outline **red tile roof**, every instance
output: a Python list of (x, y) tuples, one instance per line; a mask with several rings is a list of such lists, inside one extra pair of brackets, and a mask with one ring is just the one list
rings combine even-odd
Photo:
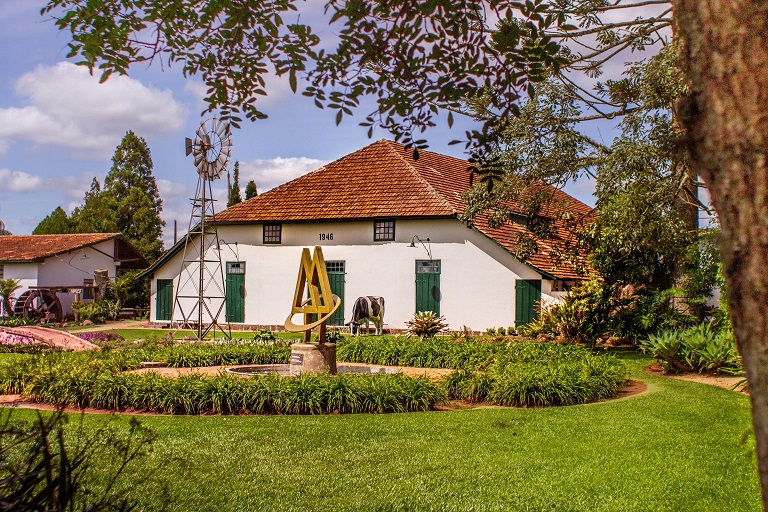
[[(413, 152), (402, 145), (388, 140), (380, 140), (307, 174), (217, 214), (216, 221), (222, 222), (309, 221), (384, 218), (424, 218), (457, 217), (465, 210), (461, 194), (470, 187), (469, 162), (456, 158), (428, 151), (419, 151), (419, 160), (413, 160)], [(555, 248), (569, 235), (563, 223), (558, 221), (555, 225), (555, 238), (548, 240), (536, 239), (540, 250), (527, 261), (537, 269), (562, 279), (581, 278), (574, 266), (557, 260)], [(531, 233), (519, 224), (508, 222), (497, 228), (490, 227), (487, 216), (482, 215), (474, 222), (474, 227), (514, 254), (518, 234)], [(592, 208), (556, 189), (548, 187), (552, 195), (551, 205), (565, 203), (576, 218), (588, 217), (592, 212)], [(555, 206), (543, 208), (542, 215), (552, 214)]]
[(0, 236), (0, 262), (25, 262), (40, 261), (51, 256), (67, 252), (115, 238), (123, 238), (120, 233), (90, 233), (87, 234), (26, 235), (14, 235)]

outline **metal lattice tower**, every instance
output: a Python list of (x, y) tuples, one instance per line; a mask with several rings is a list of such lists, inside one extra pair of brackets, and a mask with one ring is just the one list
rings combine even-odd
[[(231, 338), (230, 324), (223, 327), (219, 320), (226, 303), (226, 284), (221, 254), (221, 248), (215, 221), (215, 211), (212, 190), (212, 181), (219, 178), (226, 166), (231, 149), (228, 125), (215, 119), (203, 123), (198, 130), (195, 141), (186, 140), (187, 154), (193, 153), (199, 176), (187, 234), (185, 238), (181, 267), (175, 283), (175, 294), (171, 316), (172, 328), (196, 330), (198, 340), (202, 340), (209, 332), (219, 329), (226, 338)], [(176, 310), (182, 315), (180, 320), (175, 319)]]

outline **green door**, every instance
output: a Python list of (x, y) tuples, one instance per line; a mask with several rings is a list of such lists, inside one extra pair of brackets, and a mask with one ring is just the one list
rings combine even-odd
[(344, 297), (345, 275), (345, 261), (326, 261), (326, 267), (332, 293), (340, 297), (342, 302), (338, 310), (332, 315), (327, 324), (330, 326), (344, 326)]
[(416, 312), (431, 311), (438, 316), (440, 315), (440, 303), (441, 299), (440, 282), (440, 271), (441, 267), (440, 260), (416, 260)]
[(170, 321), (173, 307), (173, 280), (169, 279), (158, 279), (157, 282), (156, 305), (156, 321)]
[(226, 262), (226, 321), (229, 323), (243, 323), (245, 312), (245, 262)]
[(537, 318), (536, 306), (541, 300), (541, 280), (516, 280), (515, 289), (516, 294), (515, 309), (515, 327), (524, 325)]

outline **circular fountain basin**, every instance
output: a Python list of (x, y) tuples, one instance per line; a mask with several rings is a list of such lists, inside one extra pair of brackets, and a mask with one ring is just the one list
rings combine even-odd
[[(275, 374), (283, 376), (290, 376), (290, 364), (269, 364), (267, 365), (255, 365), (228, 367), (225, 371), (232, 374), (246, 376), (262, 376), (271, 374)], [(337, 364), (337, 373), (354, 374), (394, 374), (399, 372), (398, 368), (377, 365)]]

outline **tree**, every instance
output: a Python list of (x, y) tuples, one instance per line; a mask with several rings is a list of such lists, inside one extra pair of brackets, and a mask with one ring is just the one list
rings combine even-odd
[(102, 191), (99, 181), (94, 176), (89, 190), (84, 195), (83, 204), (79, 207), (75, 208), (70, 219), (71, 229), (71, 233), (112, 233), (118, 231), (115, 207), (107, 199)]
[(2, 279), (0, 282), (0, 299), (2, 299), (2, 304), (5, 316), (14, 316), (14, 310), (11, 301), (13, 297), (13, 293), (21, 287), (20, 280), (14, 279)]
[[(71, 56), (83, 56), (85, 65), (102, 70), (104, 80), (113, 72), (125, 73), (133, 63), (157, 59), (181, 65), (186, 75), (200, 74), (209, 88), (207, 101), (211, 110), (219, 109), (237, 125), (241, 110), (249, 120), (265, 117), (254, 100), (265, 93), (263, 76), (271, 70), (288, 75), (292, 89), (297, 90), (297, 74), (309, 70), (305, 94), (335, 110), (337, 123), (357, 107), (363, 97), (373, 96), (377, 106), (363, 124), (370, 130), (380, 125), (417, 150), (426, 143), (414, 137), (433, 125), (437, 115), (443, 111), (450, 126), (455, 112), (467, 112), (467, 105), (482, 98), (487, 110), (481, 129), (468, 132), (466, 147), (477, 170), (492, 174), (500, 167), (496, 144), (519, 109), (523, 93), (535, 98), (537, 85), (553, 74), (572, 85), (583, 102), (598, 109), (599, 116), (624, 114), (635, 108), (621, 97), (622, 81), (604, 84), (611, 93), (601, 99), (573, 81), (563, 69), (599, 75), (602, 66), (626, 49), (640, 49), (659, 40), (658, 31), (674, 27), (680, 46), (682, 67), (689, 89), (675, 106), (682, 135), (680, 160), (689, 164), (689, 178), (701, 175), (709, 190), (721, 224), (720, 247), (734, 331), (749, 382), (764, 507), (768, 510), (768, 313), (768, 273), (763, 272), (768, 256), (768, 223), (764, 222), (768, 204), (768, 118), (764, 114), (768, 109), (768, 55), (763, 50), (768, 29), (768, 14), (761, 0), (646, 0), (641, 2), (570, 0), (554, 3), (538, 0), (524, 2), (465, 0), (454, 1), (394, 2), (379, 0), (327, 1), (331, 23), (341, 23), (336, 50), (318, 50), (320, 39), (304, 24), (284, 25), (283, 17), (302, 3), (289, 0), (277, 0), (254, 10), (251, 3), (229, 0), (213, 3), (185, 0), (172, 3), (141, 0), (105, 0), (99, 13), (82, 1), (50, 0), (45, 12), (67, 11), (55, 23), (72, 34)], [(631, 15), (633, 7), (660, 5), (658, 15), (640, 17)]]
[(768, 256), (768, 224), (765, 219), (768, 208), (768, 136), (768, 118), (764, 115), (768, 108), (768, 55), (763, 51), (768, 30), (768, 14), (762, 1), (675, 0), (677, 27), (682, 43), (682, 68), (689, 80), (690, 92), (679, 104), (681, 123), (684, 129), (684, 146), (691, 165), (707, 182), (720, 224), (719, 245), (733, 326), (749, 384), (764, 509), (768, 509), (768, 317), (765, 306), (768, 302), (768, 274), (764, 271)]
[(257, 188), (254, 180), (250, 180), (247, 184), (245, 190), (245, 199), (247, 200), (257, 196), (258, 194)]
[(150, 151), (144, 139), (135, 135), (132, 131), (128, 131), (116, 149), (112, 162), (112, 167), (104, 180), (104, 190), (100, 198), (114, 212), (117, 231), (123, 233), (142, 255), (152, 262), (163, 253), (162, 230), (165, 223), (160, 217), (162, 203), (152, 171), (153, 167)]
[(32, 232), (33, 235), (54, 234), (62, 234), (71, 233), (73, 228), (71, 219), (67, 215), (65, 211), (59, 206), (50, 214), (42, 220)]
[(242, 202), (242, 199), (240, 191), (239, 178), (239, 161), (236, 161), (234, 166), (233, 175), (233, 182), (229, 190), (228, 198), (227, 207), (229, 207)]

